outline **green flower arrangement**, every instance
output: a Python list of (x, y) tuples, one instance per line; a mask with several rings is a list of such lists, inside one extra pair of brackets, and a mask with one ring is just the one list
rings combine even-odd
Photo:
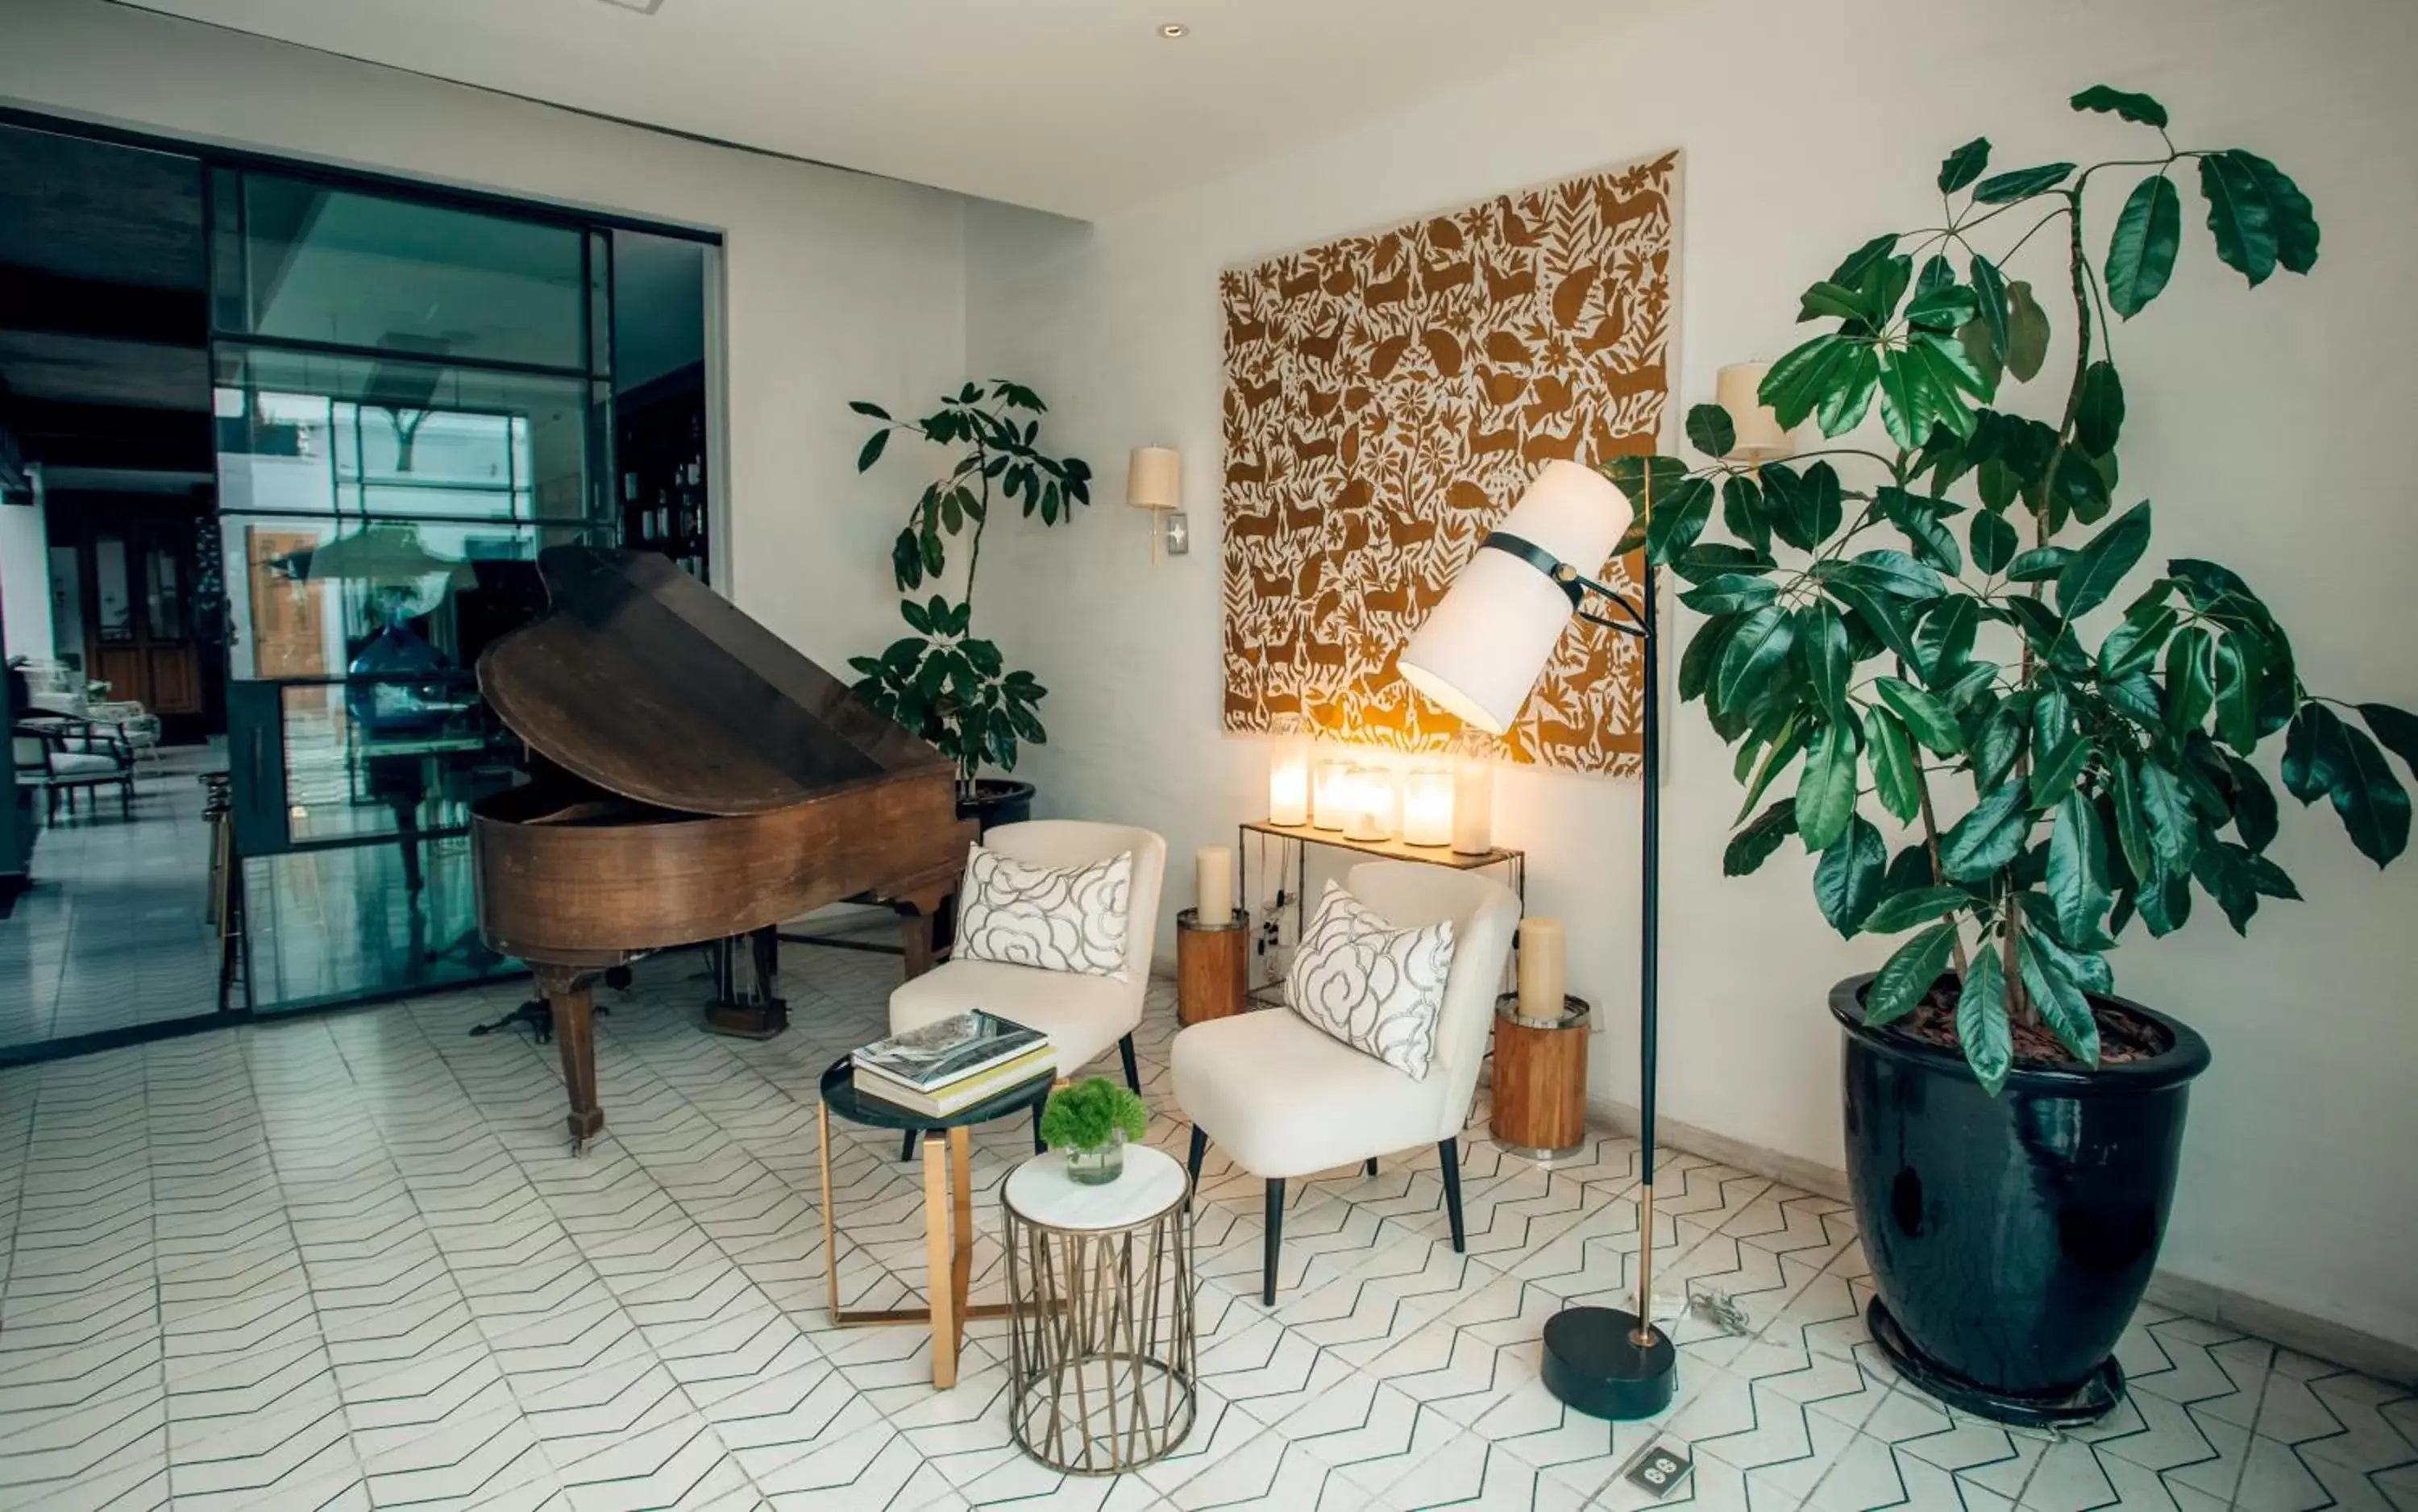
[(1105, 1077), (1094, 1077), (1053, 1092), (1045, 1108), (1040, 1128), (1045, 1143), (1057, 1150), (1097, 1150), (1110, 1143), (1116, 1131), (1122, 1130), (1130, 1143), (1141, 1140), (1146, 1131), (1149, 1110), (1140, 1096)]

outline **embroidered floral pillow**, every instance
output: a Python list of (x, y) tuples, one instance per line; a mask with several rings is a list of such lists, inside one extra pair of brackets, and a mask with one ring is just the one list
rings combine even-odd
[(1433, 1062), (1436, 1026), (1456, 943), (1451, 921), (1413, 929), (1396, 929), (1331, 880), (1295, 954), (1286, 979), (1287, 1003), (1294, 1013), (1327, 1034), (1420, 1080)]
[(1125, 972), (1133, 857), (1130, 852), (1080, 867), (1050, 868), (1019, 862), (978, 847), (972, 848), (960, 894), (955, 960), (988, 960), (1057, 971), (1124, 978)]

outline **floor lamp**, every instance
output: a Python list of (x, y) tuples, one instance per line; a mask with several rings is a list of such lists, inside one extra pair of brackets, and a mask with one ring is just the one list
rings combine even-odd
[(1564, 1309), (1545, 1324), (1542, 1381), (1561, 1401), (1593, 1416), (1623, 1420), (1647, 1417), (1670, 1406), (1676, 1386), (1676, 1347), (1651, 1321), (1657, 1040), (1659, 789), (1659, 680), (1652, 570), (1634, 601), (1587, 574), (1610, 559), (1634, 514), (1627, 499), (1602, 474), (1573, 462), (1554, 460), (1537, 476), (1513, 510), (1492, 531), (1398, 659), (1402, 674), (1420, 693), (1464, 721), (1499, 736), (1527, 701), (1573, 616), (1638, 640), (1643, 659), (1640, 1005), (1641, 1130), (1643, 1182), (1639, 1199), (1641, 1241), (1636, 1312), (1588, 1306)]

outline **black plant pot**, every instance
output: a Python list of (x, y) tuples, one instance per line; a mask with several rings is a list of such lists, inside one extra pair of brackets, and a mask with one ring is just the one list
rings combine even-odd
[(2163, 1029), (2168, 1047), (2147, 1060), (2095, 1070), (2015, 1068), (1996, 1098), (1986, 1095), (1958, 1053), (1862, 1024), (1866, 974), (1835, 985), (1829, 1005), (1846, 1033), (1842, 1061), (1850, 1190), (1876, 1293), (1867, 1314), (1876, 1341), (1903, 1373), (1943, 1401), (1997, 1420), (2038, 1425), (2091, 1422), (2121, 1399), (2122, 1377), (2111, 1355), (2150, 1279), (2166, 1223), (2179, 1166), (2189, 1084), (2211, 1062), (2207, 1042), (2184, 1025), (2122, 998), (2102, 999)]
[(957, 817), (976, 819), (983, 833), (999, 825), (1022, 822), (1030, 819), (1033, 802), (1037, 790), (1033, 784), (1018, 780), (998, 779), (978, 779), (972, 797), (959, 796), (956, 805)]

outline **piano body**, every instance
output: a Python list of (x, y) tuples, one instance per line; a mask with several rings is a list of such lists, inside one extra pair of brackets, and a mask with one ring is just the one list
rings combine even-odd
[[(598, 975), (657, 949), (739, 936), (841, 899), (871, 896), (900, 910), (909, 976), (930, 966), (932, 916), (955, 890), (977, 826), (956, 817), (954, 765), (929, 745), (871, 709), (794, 649), (658, 555), (558, 544), (539, 558), (551, 612), (492, 645), (478, 662), (479, 684), (492, 709), (534, 754), (535, 781), (474, 804), (470, 832), (480, 930), (494, 950), (528, 961), (553, 1015), (570, 1105), (568, 1126), (575, 1152), (604, 1126), (594, 1073), (591, 988)], [(765, 1036), (786, 1026), (776, 1000), (752, 1008), (724, 1003), (709, 1011), (715, 1029)]]

